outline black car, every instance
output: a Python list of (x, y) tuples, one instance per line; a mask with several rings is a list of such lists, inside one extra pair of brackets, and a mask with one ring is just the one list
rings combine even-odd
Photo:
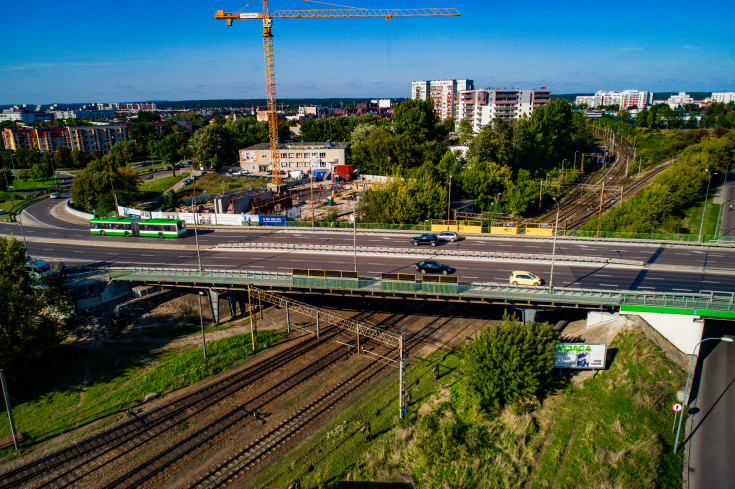
[(414, 246), (417, 246), (421, 244), (429, 244), (432, 246), (436, 246), (439, 240), (438, 236), (435, 234), (422, 234), (421, 236), (411, 237), (411, 241)]
[(426, 260), (419, 262), (415, 264), (416, 270), (422, 273), (440, 273), (444, 275), (450, 274), (455, 272), (455, 269), (447, 265), (441, 264), (435, 261), (431, 260)]

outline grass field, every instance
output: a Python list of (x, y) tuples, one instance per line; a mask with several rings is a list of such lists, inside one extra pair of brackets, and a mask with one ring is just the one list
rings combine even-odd
[(41, 180), (32, 180), (24, 181), (19, 178), (15, 178), (12, 183), (13, 189), (16, 192), (20, 191), (37, 190), (52, 186), (58, 181), (53, 178)]
[[(201, 346), (154, 352), (145, 352), (117, 349), (112, 352), (101, 350), (77, 348), (72, 345), (63, 345), (47, 367), (20, 386), (10, 384), (10, 392), (14, 402), (13, 411), (16, 428), (25, 438), (24, 446), (37, 443), (110, 414), (120, 413), (139, 404), (147, 393), (154, 392), (162, 394), (190, 385), (228, 368), (252, 355), (251, 338), (248, 333), (207, 343), (207, 360), (203, 359)], [(176, 335), (198, 335), (199, 326), (194, 324), (148, 332), (149, 337), (172, 337)], [(280, 335), (271, 331), (259, 331), (258, 345), (278, 343)], [(10, 435), (7, 416), (3, 415), (0, 419), (0, 436)], [(10, 453), (11, 449), (0, 451), (0, 458)], [(208, 327), (207, 332), (224, 328)]]
[(703, 240), (713, 239), (717, 223), (718, 215), (720, 211), (721, 205), (714, 203), (711, 195), (707, 202), (707, 210), (704, 216), (704, 221), (702, 224), (702, 211), (704, 202), (697, 206), (688, 209), (685, 220), (692, 235), (699, 236), (699, 230), (701, 225)]
[(159, 195), (176, 183), (189, 176), (189, 172), (179, 173), (175, 176), (169, 176), (151, 180), (147, 180), (139, 184), (139, 191), (145, 195)]

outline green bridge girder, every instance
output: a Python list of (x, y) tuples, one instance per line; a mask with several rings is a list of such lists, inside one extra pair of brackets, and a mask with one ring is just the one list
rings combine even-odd
[(165, 268), (108, 268), (110, 280), (151, 283), (173, 286), (213, 287), (232, 288), (248, 285), (295, 291), (328, 291), (380, 296), (390, 295), (408, 297), (474, 301), (530, 307), (569, 307), (617, 309), (623, 312), (652, 312), (724, 318), (735, 318), (735, 293), (712, 292), (696, 294), (674, 294), (627, 291), (611, 291), (555, 288), (550, 292), (546, 287), (530, 287), (490, 284), (384, 280), (364, 278), (316, 277), (295, 275), (284, 273), (225, 270), (208, 270)]

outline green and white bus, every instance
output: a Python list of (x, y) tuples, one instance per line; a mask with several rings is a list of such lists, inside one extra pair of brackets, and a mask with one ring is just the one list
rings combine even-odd
[(110, 217), (108, 218), (93, 218), (90, 222), (90, 230), (93, 235), (133, 236), (154, 237), (164, 238), (165, 237), (179, 237), (184, 236), (187, 232), (186, 226), (184, 220), (168, 219), (141, 219), (126, 217)]

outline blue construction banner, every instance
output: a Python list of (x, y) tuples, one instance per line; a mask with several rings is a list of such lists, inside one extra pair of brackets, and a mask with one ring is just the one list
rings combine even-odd
[(258, 220), (259, 225), (272, 226), (285, 226), (286, 222), (286, 217), (281, 215), (259, 215), (259, 222)]

